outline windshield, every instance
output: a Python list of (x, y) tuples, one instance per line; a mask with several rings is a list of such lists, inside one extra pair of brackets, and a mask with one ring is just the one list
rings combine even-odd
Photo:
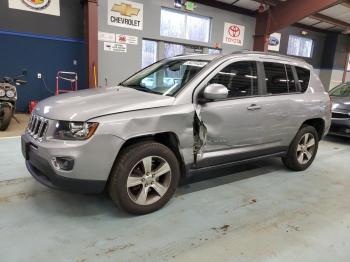
[(141, 91), (153, 93), (165, 96), (174, 96), (181, 88), (198, 74), (209, 62), (201, 60), (189, 60), (180, 59), (176, 60), (164, 60), (156, 63), (142, 70), (131, 77), (125, 81), (120, 84), (123, 86), (133, 88)]
[(330, 94), (331, 96), (342, 97), (349, 97), (350, 95), (350, 83), (346, 83), (341, 85), (340, 85), (336, 87), (332, 90), (331, 89)]

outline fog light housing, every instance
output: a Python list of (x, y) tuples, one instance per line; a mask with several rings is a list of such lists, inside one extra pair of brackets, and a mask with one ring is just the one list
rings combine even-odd
[(53, 157), (51, 161), (52, 163), (52, 164), (56, 170), (71, 171), (73, 169), (74, 165), (74, 159), (69, 157)]

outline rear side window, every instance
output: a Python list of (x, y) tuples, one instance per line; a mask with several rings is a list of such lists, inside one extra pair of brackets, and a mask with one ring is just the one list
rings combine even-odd
[(299, 82), (301, 87), (301, 91), (304, 92), (307, 90), (309, 84), (310, 76), (310, 71), (307, 69), (299, 67), (295, 67), (298, 76), (298, 80)]
[(286, 69), (284, 64), (276, 63), (264, 62), (266, 87), (267, 94), (271, 95), (274, 94), (281, 94), (288, 93), (288, 80), (286, 72)]
[(257, 69), (256, 62), (248, 61), (239, 62), (233, 63), (226, 67), (222, 70), (210, 80), (210, 84), (216, 83), (217, 84), (221, 84), (228, 88), (229, 91), (228, 98), (251, 96), (258, 95), (258, 84)]

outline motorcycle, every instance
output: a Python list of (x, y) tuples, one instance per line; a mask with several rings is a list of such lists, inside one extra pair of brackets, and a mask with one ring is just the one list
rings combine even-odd
[(26, 71), (22, 71), (22, 75), (13, 78), (11, 77), (3, 77), (0, 81), (0, 131), (5, 131), (8, 127), (10, 123), (12, 118), (14, 118), (15, 109), (16, 105), (17, 97), (17, 86), (23, 85), (27, 83), (27, 81), (19, 79), (27, 75)]

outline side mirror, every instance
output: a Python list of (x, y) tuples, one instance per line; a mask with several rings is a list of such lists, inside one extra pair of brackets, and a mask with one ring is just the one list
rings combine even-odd
[(213, 100), (224, 99), (228, 97), (228, 90), (224, 85), (220, 84), (211, 84), (204, 88), (204, 98), (208, 100)]

